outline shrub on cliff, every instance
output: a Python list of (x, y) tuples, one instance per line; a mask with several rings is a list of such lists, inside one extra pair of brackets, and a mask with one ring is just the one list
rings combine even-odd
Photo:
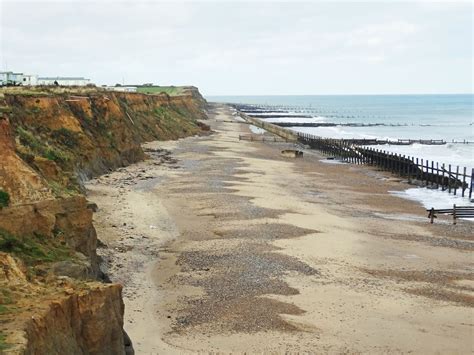
[(4, 230), (0, 229), (0, 251), (9, 253), (23, 260), (26, 264), (30, 266), (45, 262), (53, 262), (67, 260), (72, 257), (73, 253), (69, 247), (56, 240), (38, 235), (18, 237), (11, 234)]
[(17, 127), (17, 132), (19, 136), (20, 143), (25, 146), (30, 148), (34, 151), (39, 151), (42, 147), (42, 143), (31, 133), (21, 127)]
[[(66, 151), (62, 150), (58, 147), (54, 147), (47, 144), (42, 141), (36, 136), (32, 133), (26, 130), (21, 127), (17, 127), (17, 132), (19, 136), (20, 143), (24, 146), (28, 148), (32, 152), (45, 158), (59, 163), (65, 163), (69, 161), (69, 156)], [(67, 146), (77, 144), (76, 136), (69, 141), (67, 140), (75, 134), (66, 129), (59, 129), (55, 137), (59, 137), (63, 141), (62, 143)], [(35, 160), (33, 158), (31, 161)]]
[(68, 161), (69, 159), (68, 155), (62, 151), (58, 149), (52, 148), (47, 148), (42, 152), (42, 156), (49, 160), (54, 161), (60, 163), (64, 163)]
[(1, 332), (0, 333), (0, 351), (6, 350), (10, 347), (6, 344), (5, 339), (6, 339), (6, 335)]
[(0, 189), (0, 209), (2, 209), (4, 207), (8, 207), (10, 202), (10, 198), (9, 194), (5, 191)]
[(65, 128), (61, 128), (52, 132), (52, 138), (59, 142), (60, 144), (64, 145), (69, 148), (73, 148), (77, 147), (79, 143), (77, 135), (77, 133)]

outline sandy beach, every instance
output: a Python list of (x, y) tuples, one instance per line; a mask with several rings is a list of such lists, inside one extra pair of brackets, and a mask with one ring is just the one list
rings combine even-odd
[(474, 285), (472, 250), (474, 245), (474, 224), (461, 220), (456, 226), (442, 217), (431, 226), (422, 205), (391, 195), (390, 191), (401, 191), (408, 186), (392, 175), (368, 167), (322, 162), (323, 157), (314, 151), (306, 150), (302, 159), (284, 158), (279, 152), (292, 144), (239, 141), (238, 136), (249, 132), (249, 126), (235, 121), (228, 106), (211, 105), (209, 123), (213, 134), (179, 140), (144, 144), (149, 159), (88, 182), (88, 199), (98, 205), (94, 223), (101, 243), (99, 253), (104, 259), (104, 270), (113, 281), (124, 284), (125, 328), (132, 339), (137, 354), (214, 353), (473, 353)]

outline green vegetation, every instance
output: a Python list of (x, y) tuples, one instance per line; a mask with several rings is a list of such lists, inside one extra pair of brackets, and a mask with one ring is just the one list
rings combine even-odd
[(47, 148), (44, 152), (43, 150), (42, 156), (49, 160), (51, 160), (57, 162), (66, 162), (69, 160), (69, 156), (64, 152), (58, 149), (54, 148)]
[(42, 112), (41, 108), (39, 107), (34, 107), (29, 110), (34, 114), (38, 114)]
[(51, 96), (59, 94), (83, 94), (94, 93), (104, 91), (103, 89), (96, 87), (67, 87), (45, 86), (27, 87), (29, 86), (19, 86), (15, 87), (0, 87), (0, 98), (7, 94), (13, 95), (32, 96), (40, 97)]
[[(11, 290), (4, 288), (0, 290), (0, 316), (5, 314), (10, 313), (16, 309), (16, 308), (11, 306), (14, 304), (13, 298), (14, 300), (14, 296), (12, 294)], [(9, 305), (9, 307), (6, 306)]]
[(162, 107), (155, 108), (154, 112), (160, 128), (163, 133), (163, 137), (170, 138), (176, 138), (188, 135), (188, 133), (197, 132), (199, 129), (194, 121), (190, 121), (187, 114), (183, 110), (173, 107)]
[(141, 93), (150, 94), (154, 94), (165, 93), (171, 96), (178, 96), (183, 94), (184, 92), (184, 88), (182, 87), (168, 86), (143, 86), (137, 88), (137, 92)]
[(79, 143), (78, 137), (78, 133), (65, 128), (61, 128), (52, 132), (52, 138), (56, 140), (61, 144), (71, 149), (77, 147)]
[(43, 144), (32, 134), (26, 130), (21, 127), (18, 127), (17, 132), (19, 136), (20, 142), (21, 144), (30, 148), (35, 151), (36, 151), (40, 150), (43, 146)]
[(8, 207), (10, 202), (10, 198), (9, 194), (5, 191), (1, 189), (0, 190), (0, 209), (4, 207)]
[(52, 190), (55, 196), (61, 196), (63, 197), (68, 196), (72, 196), (76, 195), (81, 192), (80, 191), (79, 187), (73, 183), (75, 182), (73, 181), (72, 181), (66, 186), (56, 181), (48, 181), (48, 185)]
[(6, 341), (6, 335), (1, 332), (0, 333), (0, 352), (2, 352), (4, 350), (8, 349), (9, 346), (7, 345), (5, 341)]
[(161, 106), (156, 108), (155, 107), (154, 112), (157, 116), (158, 114), (158, 118), (171, 118), (171, 112), (170, 108), (165, 107)]
[(0, 290), (0, 308), (2, 307), (3, 307), (3, 311), (0, 309), (0, 314), (5, 313), (5, 310), (8, 308), (4, 305), (8, 304), (12, 304), (13, 302), (13, 298), (12, 294), (10, 290), (4, 288)]
[[(69, 161), (69, 155), (65, 152), (57, 148), (51, 147), (41, 141), (31, 133), (21, 127), (18, 127), (17, 132), (19, 136), (20, 142), (22, 145), (29, 148), (34, 152), (45, 158), (56, 162), (63, 163)], [(70, 133), (64, 133), (64, 131), (69, 131), (65, 129), (61, 129), (55, 132), (62, 131), (58, 135), (59, 139), (63, 139), (67, 140), (66, 136), (67, 137), (71, 137), (73, 135)], [(77, 144), (77, 140), (74, 139), (67, 144)]]
[(12, 254), (24, 261), (26, 265), (31, 266), (41, 263), (48, 262), (52, 262), (70, 259), (72, 256), (72, 250), (66, 245), (62, 244), (57, 240), (45, 237), (39, 235), (19, 237), (13, 235), (1, 229), (0, 230), (0, 251)]
[(1, 304), (0, 305), (0, 315), (2, 315), (8, 313), (8, 309), (5, 305)]

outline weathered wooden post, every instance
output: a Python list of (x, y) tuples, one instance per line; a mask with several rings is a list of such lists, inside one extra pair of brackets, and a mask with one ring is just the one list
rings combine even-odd
[(411, 183), (411, 157), (409, 156), (407, 156), (408, 161), (407, 162), (407, 172), (408, 178), (407, 176), (408, 183)]
[(453, 207), (453, 224), (456, 225), (456, 217), (457, 219), (456, 214), (456, 204), (454, 204)]
[(462, 185), (463, 183), (462, 188), (462, 197), (466, 196), (465, 195), (466, 183), (466, 176), (467, 172), (466, 171), (466, 167), (464, 167), (463, 170), (463, 180)]
[(400, 177), (403, 176), (402, 156), (400, 153), (398, 156), (398, 173)]
[(405, 166), (406, 166), (405, 162), (406, 157), (404, 154), (401, 159), (401, 163), (402, 165), (401, 167), (402, 175), (405, 175)]
[(440, 163), (436, 162), (436, 188), (439, 189), (439, 182), (440, 178), (439, 171), (439, 164)]
[(425, 160), (421, 159), (421, 164), (420, 168), (421, 172), (421, 185), (423, 186), (424, 177), (424, 173), (423, 168), (424, 161)]
[(469, 199), (473, 198), (472, 197), (472, 194), (474, 182), (474, 168), (473, 168), (471, 173), (471, 177), (469, 193)]
[(430, 213), (430, 223), (433, 224), (434, 218), (434, 213), (435, 215), (434, 209), (432, 206)]
[(416, 179), (419, 180), (420, 180), (420, 173), (419, 164), (419, 160), (420, 159), (416, 158)]
[(451, 174), (452, 176), (451, 171), (451, 164), (449, 164), (448, 177), (448, 193), (451, 193)]
[[(434, 161), (432, 161), (431, 164), (431, 171), (433, 179), (432, 182), (431, 186), (433, 186), (435, 182), (437, 179), (435, 180), (434, 169)], [(435, 177), (437, 178), (437, 176)]]
[(456, 169), (456, 173), (455, 177), (456, 177), (455, 181), (454, 190), (454, 195), (458, 194), (457, 193), (458, 185), (457, 186), (459, 179), (459, 166), (457, 166)]
[(429, 160), (426, 160), (426, 185), (427, 187), (429, 183), (431, 178), (430, 179), (429, 172)]
[(445, 165), (443, 162), (442, 167), (442, 191), (445, 191), (445, 181), (444, 177), (445, 173)]

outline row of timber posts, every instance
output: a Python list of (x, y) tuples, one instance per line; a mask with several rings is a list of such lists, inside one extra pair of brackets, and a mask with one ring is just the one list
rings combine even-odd
[(441, 189), (455, 195), (459, 194), (463, 197), (467, 196), (472, 199), (474, 184), (474, 169), (468, 171), (466, 167), (462, 167), (442, 164), (436, 162), (377, 149), (356, 145), (349, 140), (324, 138), (305, 133), (298, 133), (299, 142), (309, 146), (314, 149), (321, 151), (323, 154), (338, 158), (349, 163), (373, 165), (402, 177), (406, 177), (410, 184), (417, 180), (424, 186), (432, 188)]

